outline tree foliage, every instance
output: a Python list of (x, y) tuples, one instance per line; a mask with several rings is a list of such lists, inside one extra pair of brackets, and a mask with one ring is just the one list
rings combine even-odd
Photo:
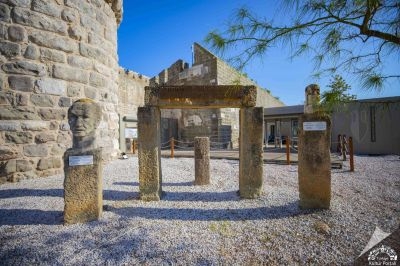
[(285, 19), (280, 23), (258, 16), (253, 12), (246, 8), (239, 9), (224, 31), (215, 30), (208, 34), (206, 40), (217, 52), (232, 48), (236, 49), (242, 44), (244, 48), (230, 60), (240, 69), (247, 64), (249, 60), (263, 55), (272, 47), (281, 45), (290, 47), (292, 57), (300, 56), (309, 53), (313, 54), (313, 60), (315, 64), (315, 71), (314, 75), (333, 74), (340, 71), (353, 74), (360, 78), (362, 86), (366, 88), (382, 89), (386, 80), (400, 77), (398, 70), (392, 70), (397, 73), (383, 73), (384, 58), (394, 56), (399, 61), (400, 39), (400, 0), (283, 0), (283, 9), (290, 22)]
[(321, 95), (321, 106), (324, 111), (330, 113), (336, 108), (341, 108), (344, 104), (356, 99), (356, 96), (348, 93), (351, 88), (351, 86), (347, 84), (345, 80), (339, 75), (335, 75), (328, 86), (329, 90), (324, 91)]

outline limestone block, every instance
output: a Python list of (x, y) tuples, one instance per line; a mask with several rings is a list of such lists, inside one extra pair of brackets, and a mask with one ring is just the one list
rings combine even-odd
[(8, 6), (4, 4), (0, 3), (0, 20), (2, 21), (9, 22), (10, 20), (10, 10)]
[(58, 105), (61, 107), (70, 107), (71, 105), (71, 98), (65, 97), (60, 97)]
[(9, 4), (11, 6), (30, 7), (31, 3), (31, 0), (5, 0), (5, 3)]
[(54, 156), (58, 156), (63, 154), (65, 151), (67, 147), (63, 144), (57, 143), (59, 144), (53, 144), (55, 145), (51, 146), (50, 155)]
[(37, 165), (37, 169), (42, 171), (54, 168), (60, 168), (61, 166), (61, 160), (58, 158), (44, 158), (40, 159)]
[(14, 90), (28, 92), (32, 92), (34, 87), (34, 78), (29, 76), (9, 76), (8, 78), (9, 88)]
[(106, 78), (104, 77), (100, 74), (94, 73), (96, 72), (91, 72), (90, 75), (89, 80), (89, 84), (94, 87), (98, 87), (102, 88), (106, 87), (108, 83), (107, 82)]
[[(329, 116), (324, 116), (312, 114), (308, 114), (300, 117), (299, 124), (300, 126), (298, 150), (298, 168), (299, 188), (300, 200), (299, 204), (301, 208), (307, 209), (322, 208), (330, 208), (331, 190), (331, 173), (330, 150), (330, 132), (331, 124)], [(303, 130), (303, 122), (326, 122), (326, 130)]]
[(24, 53), (24, 57), (28, 59), (37, 60), (39, 58), (40, 54), (39, 50), (36, 45), (29, 44), (31, 45), (28, 45)]
[(21, 123), (18, 121), (8, 121), (0, 120), (0, 131), (20, 131), (21, 129)]
[(14, 93), (9, 91), (5, 92), (7, 91), (1, 91), (0, 89), (0, 105), (11, 105), (13, 103)]
[(194, 140), (194, 147), (195, 169), (195, 180), (194, 184), (197, 185), (205, 185), (210, 184), (210, 145), (209, 138), (207, 137), (195, 137)]
[(7, 175), (13, 173), (17, 172), (16, 171), (16, 160), (12, 159), (14, 160), (11, 160), (7, 161), (3, 167), (0, 166), (0, 174), (4, 174)]
[(86, 15), (82, 15), (81, 13), (81, 25), (85, 28), (90, 30), (95, 33), (99, 35), (103, 35), (104, 33), (104, 27), (100, 24), (93, 18)]
[(31, 162), (27, 160), (16, 160), (16, 171), (19, 172), (27, 172), (32, 170), (33, 169), (32, 166)]
[(79, 17), (76, 10), (71, 8), (66, 8), (62, 11), (61, 15), (62, 19), (67, 22), (71, 22), (74, 23), (79, 22)]
[(248, 107), (240, 109), (240, 147), (239, 154), (240, 158), (239, 165), (239, 190), (241, 198), (256, 198), (261, 195), (263, 187), (263, 115), (264, 115), (262, 107)]
[(96, 88), (90, 87), (85, 87), (84, 89), (84, 93), (87, 98), (93, 99), (97, 99), (98, 92)]
[(0, 146), (0, 161), (3, 161), (17, 158), (18, 157), (18, 153), (15, 146), (6, 146), (2, 145), (4, 146)]
[(160, 137), (160, 112), (159, 108), (153, 107), (139, 107), (137, 116), (138, 118), (138, 142), (139, 146), (138, 151), (139, 173), (139, 186), (140, 196), (142, 200), (149, 201), (160, 200), (162, 193), (161, 183), (162, 178), (161, 173), (161, 160)]
[(25, 93), (17, 93), (15, 99), (16, 104), (19, 106), (27, 106), (28, 104), (29, 98), (29, 94)]
[(54, 34), (48, 32), (38, 31), (33, 31), (29, 36), (29, 40), (38, 45), (54, 49), (63, 51), (67, 53), (71, 53), (78, 50), (78, 44), (73, 40), (68, 37), (65, 37)]
[[(64, 171), (65, 175), (64, 184), (64, 224), (83, 223), (99, 219), (101, 217), (103, 207), (102, 174), (103, 168), (101, 159), (102, 157), (102, 153), (101, 149), (92, 150), (84, 152), (78, 150), (68, 149), (64, 155)], [(70, 156), (93, 156), (93, 163), (86, 165), (70, 165)]]
[(43, 30), (55, 32), (66, 36), (67, 30), (67, 24), (62, 20), (46, 16), (44, 16), (38, 12), (34, 12), (30, 10), (18, 7), (15, 7), (12, 12), (12, 17), (14, 22), (19, 24), (28, 26)]
[[(36, 85), (36, 91), (39, 93), (55, 95), (61, 95), (61, 96), (66, 94), (67, 87), (67, 83), (65, 81), (57, 79), (47, 78), (42, 78), (39, 80), (37, 80)], [(75, 71), (78, 72), (80, 71)]]
[(108, 57), (102, 50), (98, 48), (84, 43), (80, 43), (80, 54), (85, 57), (94, 59), (106, 65), (108, 65)]
[(39, 116), (44, 120), (59, 120), (57, 121), (64, 120), (66, 117), (66, 111), (62, 109), (48, 108), (40, 108), (38, 112)]
[(14, 57), (20, 55), (21, 51), (21, 48), (19, 44), (3, 41), (1, 41), (0, 44), (0, 54), (1, 54), (7, 57)]
[[(71, 55), (69, 56), (68, 57), (68, 64), (73, 67), (89, 70), (92, 69), (93, 64), (92, 60), (81, 56)], [(94, 64), (95, 66), (98, 64)], [(108, 70), (109, 72), (109, 69)]]
[(61, 52), (56, 50), (44, 48), (41, 48), (40, 51), (40, 61), (45, 62), (51, 61), (54, 62), (62, 63), (66, 63), (66, 57), (64, 52)]
[(11, 41), (20, 42), (28, 41), (27, 40), (27, 33), (25, 28), (21, 26), (17, 25), (10, 25), (8, 28), (8, 36)]
[(94, 70), (103, 75), (109, 77), (111, 76), (110, 69), (107, 67), (99, 63), (95, 64), (94, 65)]
[(26, 106), (19, 106), (15, 107), (9, 106), (5, 106), (0, 109), (0, 120), (38, 120), (39, 118), (35, 111), (34, 107)]
[(74, 81), (82, 83), (87, 83), (88, 79), (88, 75), (87, 71), (78, 71), (74, 68), (69, 67), (64, 65), (54, 65), (53, 70), (53, 77), (69, 81)]
[(82, 27), (75, 25), (71, 25), (68, 30), (69, 37), (76, 40), (80, 41), (82, 40), (86, 40), (87, 38), (87, 33)]
[(40, 121), (25, 121), (21, 122), (21, 128), (24, 130), (36, 131), (40, 131), (48, 129), (49, 125), (48, 122), (42, 121), (38, 120)]
[(69, 131), (70, 129), (69, 123), (67, 122), (61, 122), (59, 126), (59, 129), (62, 131)]
[(36, 144), (34, 145), (25, 145), (23, 148), (24, 155), (28, 157), (46, 157), (48, 154), (48, 148), (46, 144)]
[(31, 134), (33, 133), (21, 131), (23, 132), (6, 132), (5, 134), (6, 142), (11, 143), (19, 144), (23, 144), (32, 143), (33, 139), (33, 135)]
[(81, 97), (82, 93), (82, 86), (79, 84), (68, 84), (67, 91), (67, 96), (70, 97)]
[(43, 76), (47, 74), (46, 68), (44, 65), (28, 61), (15, 61), (17, 62), (7, 63), (3, 64), (2, 67), (3, 71), (7, 73), (14, 74), (20, 74), (36, 76)]
[(91, 15), (90, 14), (96, 15), (95, 14), (92, 10), (93, 7), (88, 2), (79, 0), (65, 0), (65, 4), (66, 6), (75, 8), (80, 11), (81, 11), (80, 13)]
[(32, 10), (48, 15), (53, 17), (60, 18), (61, 14), (61, 7), (53, 1), (45, 0), (32, 0)]
[(34, 105), (42, 107), (53, 107), (54, 105), (54, 101), (52, 97), (46, 94), (32, 94), (30, 98), (30, 100)]
[(39, 144), (42, 143), (46, 143), (50, 141), (55, 141), (56, 139), (55, 135), (50, 133), (43, 132), (38, 134), (35, 137), (35, 142)]

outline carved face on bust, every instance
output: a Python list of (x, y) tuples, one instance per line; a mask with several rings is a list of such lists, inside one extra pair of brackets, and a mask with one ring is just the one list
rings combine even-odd
[(82, 138), (88, 136), (94, 135), (95, 130), (98, 126), (100, 122), (101, 117), (101, 113), (100, 108), (93, 100), (87, 99), (80, 99), (71, 106), (68, 111), (68, 120), (72, 133), (74, 137)]

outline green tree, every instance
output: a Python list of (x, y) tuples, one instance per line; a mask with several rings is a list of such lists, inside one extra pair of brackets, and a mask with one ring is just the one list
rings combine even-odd
[(348, 93), (351, 88), (351, 86), (347, 84), (345, 80), (339, 75), (335, 75), (328, 86), (329, 90), (324, 91), (321, 95), (321, 106), (323, 110), (328, 113), (332, 113), (335, 108), (342, 108), (344, 104), (356, 99), (356, 96)]
[(243, 68), (251, 58), (263, 56), (272, 47), (281, 45), (290, 47), (292, 58), (307, 53), (312, 53), (315, 64), (315, 77), (324, 74), (334, 74), (340, 71), (356, 75), (364, 88), (382, 89), (388, 79), (400, 79), (400, 75), (396, 69), (394, 73), (383, 73), (384, 58), (393, 57), (399, 60), (400, 38), (400, 0), (282, 0), (284, 14), (283, 18), (291, 18), (289, 22), (285, 19), (280, 22), (258, 16), (247, 8), (241, 8), (235, 14), (234, 18), (229, 21), (226, 29), (222, 31), (214, 30), (207, 35), (206, 40), (216, 51), (223, 51), (231, 48), (238, 49), (238, 44), (243, 45), (243, 49), (230, 59), (238, 68)]

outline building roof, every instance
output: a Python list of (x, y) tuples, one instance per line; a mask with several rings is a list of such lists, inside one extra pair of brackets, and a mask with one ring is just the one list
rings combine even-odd
[(275, 107), (269, 108), (264, 108), (264, 116), (267, 117), (280, 117), (295, 116), (300, 115), (304, 113), (304, 105), (294, 105), (292, 106)]

